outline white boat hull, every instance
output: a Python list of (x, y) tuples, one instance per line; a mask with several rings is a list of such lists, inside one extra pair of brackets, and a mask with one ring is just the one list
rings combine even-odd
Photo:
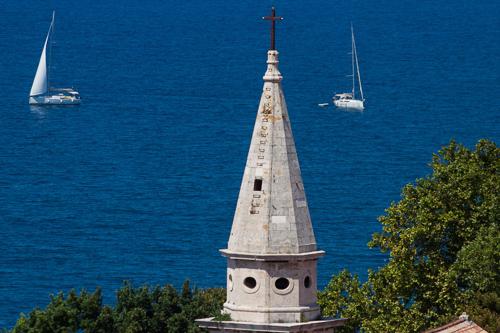
[(75, 97), (71, 96), (65, 96), (55, 95), (53, 96), (30, 96), (29, 99), (29, 104), (32, 105), (76, 105), (80, 104), (80, 98)]
[(341, 99), (339, 100), (335, 100), (333, 101), (334, 105), (338, 108), (350, 109), (355, 110), (364, 110), (364, 102), (360, 100), (356, 100), (350, 99), (352, 100), (345, 100)]

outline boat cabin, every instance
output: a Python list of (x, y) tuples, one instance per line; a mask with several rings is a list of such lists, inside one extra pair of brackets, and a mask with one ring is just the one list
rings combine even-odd
[(78, 99), (80, 96), (78, 92), (71, 88), (51, 88), (50, 91), (53, 92), (57, 92), (59, 96), (67, 96), (71, 97), (76, 98)]
[(352, 94), (350, 93), (344, 93), (340, 94), (335, 94), (334, 98), (333, 99), (334, 101), (341, 100), (352, 100), (353, 98)]

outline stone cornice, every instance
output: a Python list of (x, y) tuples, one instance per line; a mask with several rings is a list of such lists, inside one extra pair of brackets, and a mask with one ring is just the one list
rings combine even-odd
[(222, 255), (231, 259), (247, 260), (258, 261), (302, 261), (315, 260), (325, 255), (325, 251), (320, 250), (316, 251), (302, 253), (288, 254), (265, 254), (249, 253), (235, 252), (228, 249), (220, 249), (219, 251)]

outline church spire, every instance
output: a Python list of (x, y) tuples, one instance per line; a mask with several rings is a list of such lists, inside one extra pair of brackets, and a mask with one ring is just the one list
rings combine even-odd
[[(272, 49), (268, 51), (267, 69), (263, 78), (264, 84), (242, 182), (227, 251), (243, 253), (276, 254), (297, 254), (317, 251), (311, 222), (288, 112), (281, 84), (282, 76), (278, 68), (278, 51)], [(274, 8), (271, 15), (274, 23), (276, 18)]]
[(317, 259), (325, 254), (317, 249), (286, 103), (281, 84), (282, 76), (278, 68), (278, 52), (275, 48), (275, 21), (282, 18), (276, 17), (274, 7), (272, 12), (271, 47), (267, 55), (267, 69), (263, 77), (264, 83), (238, 199), (227, 249), (219, 250), (227, 259), (227, 300), (224, 305), (224, 312), (230, 315), (232, 321), (213, 323), (210, 319), (197, 320), (201, 327), (208, 328), (211, 333), (230, 332), (333, 332), (333, 327), (342, 325), (343, 320), (320, 320), (320, 308), (316, 303)]

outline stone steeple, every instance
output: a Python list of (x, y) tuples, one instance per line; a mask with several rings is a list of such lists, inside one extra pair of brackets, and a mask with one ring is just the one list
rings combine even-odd
[(281, 85), (282, 77), (278, 68), (278, 50), (268, 50), (267, 70), (264, 76), (264, 85), (242, 182), (227, 251), (222, 253), (232, 252), (258, 254), (301, 254), (316, 251), (316, 243), (311, 222), (296, 150), (285, 100)]
[(267, 70), (264, 76), (264, 85), (253, 133), (229, 241), (228, 248), (220, 251), (228, 258), (228, 298), (224, 308), (233, 319), (266, 323), (281, 322), (297, 322), (317, 319), (320, 313), (316, 301), (316, 260), (325, 253), (317, 250), (289, 118), (281, 84), (282, 76), (278, 69), (278, 50), (268, 50)]
[(319, 307), (316, 303), (317, 259), (325, 253), (317, 249), (286, 104), (281, 84), (282, 76), (278, 68), (278, 51), (274, 49), (274, 23), (277, 18), (274, 13), (270, 18), (273, 23), (271, 48), (267, 55), (267, 69), (263, 78), (264, 84), (256, 119), (227, 249), (219, 250), (227, 259), (227, 300), (224, 305), (224, 312), (230, 315), (231, 322), (214, 322), (209, 319), (198, 320), (198, 324), (212, 332), (333, 332), (334, 328), (342, 325), (344, 320), (321, 320)]

